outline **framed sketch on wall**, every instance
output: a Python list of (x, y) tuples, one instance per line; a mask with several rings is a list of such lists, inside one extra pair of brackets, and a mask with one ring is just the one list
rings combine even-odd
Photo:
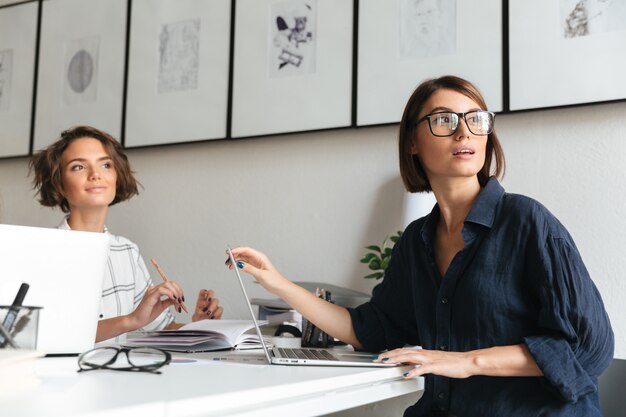
[[(622, 99), (626, 98), (626, 83), (624, 77), (626, 70), (626, 2), (617, 0), (561, 0), (550, 2), (538, 0), (528, 0), (523, 2), (509, 1), (510, 109), (515, 110), (548, 107)], [(532, 22), (532, 31), (528, 30), (528, 22)]]
[(29, 154), (30, 150), (31, 129), (36, 50), (38, 9), (40, 5), (35, 2), (0, 8), (0, 157), (24, 156)]
[(490, 111), (501, 111), (503, 107), (502, 33), (502, 4), (498, 0), (393, 0), (387, 1), (361, 0), (359, 5), (356, 124), (360, 126), (399, 122), (406, 102), (417, 85), (425, 79), (449, 74), (466, 78), (478, 86), (485, 97)]
[(130, 46), (124, 144), (129, 147), (222, 138), (226, 137), (228, 98), (231, 0), (133, 0), (131, 13)]
[(39, 59), (38, 85), (34, 137), (34, 150), (40, 149), (53, 142), (63, 130), (76, 125), (92, 125), (119, 138), (121, 133), (127, 8), (125, 0), (51, 0), (43, 2)]
[(353, 0), (238, 0), (236, 4), (231, 137), (243, 137), (351, 126), (351, 118), (353, 35)]

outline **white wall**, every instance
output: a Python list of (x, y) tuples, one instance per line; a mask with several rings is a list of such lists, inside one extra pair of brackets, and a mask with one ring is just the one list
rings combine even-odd
[[(403, 190), (397, 167), (396, 126), (370, 127), (235, 141), (223, 141), (128, 151), (130, 159), (145, 190), (131, 201), (112, 208), (108, 223), (111, 232), (122, 234), (138, 243), (146, 259), (155, 257), (168, 274), (182, 284), (188, 296), (205, 286), (217, 289), (228, 318), (246, 317), (234, 276), (223, 266), (225, 244), (255, 246), (270, 254), (277, 268), (294, 280), (325, 281), (369, 292), (375, 283), (362, 278), (368, 271), (359, 261), (365, 245), (377, 243), (400, 227)], [(621, 211), (626, 207), (623, 133), (626, 129), (626, 102), (497, 116), (497, 127), (509, 165), (504, 183), (508, 191), (522, 193), (538, 199), (559, 217), (572, 234), (605, 301), (616, 335), (616, 358), (626, 358), (626, 310), (622, 305), (626, 295), (626, 259), (623, 255), (626, 227)], [(27, 158), (0, 161), (0, 223), (56, 226), (62, 213), (37, 206), (27, 176)], [(265, 295), (259, 285), (249, 284), (253, 296)]]

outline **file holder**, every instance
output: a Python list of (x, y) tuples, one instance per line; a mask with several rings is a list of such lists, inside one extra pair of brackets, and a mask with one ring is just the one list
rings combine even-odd
[(19, 348), (13, 339), (5, 329), (1, 322), (0, 324), (0, 340), (4, 339), (5, 346), (7, 345), (13, 348)]
[[(326, 348), (331, 344), (335, 344), (334, 339), (303, 317), (302, 320), (302, 329), (303, 327), (301, 342), (302, 347)], [(316, 291), (316, 296), (326, 301), (335, 304), (331, 296), (331, 292), (318, 288)]]
[[(23, 349), (36, 349), (37, 345), (38, 324), (41, 307), (29, 306), (14, 306), (2, 305), (0, 308), (0, 348), (4, 348), (9, 347)], [(7, 315), (15, 315), (9, 322), (12, 328), (6, 328), (3, 323), (6, 323)]]

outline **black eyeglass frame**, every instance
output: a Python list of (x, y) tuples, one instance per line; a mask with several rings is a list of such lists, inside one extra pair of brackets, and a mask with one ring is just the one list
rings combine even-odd
[[(454, 130), (449, 134), (445, 135), (435, 134), (432, 128), (431, 121), (430, 117), (434, 115), (441, 114), (455, 114), (460, 119), (464, 120), (469, 131), (473, 134), (479, 136), (486, 136), (492, 133), (494, 128), (495, 122), (495, 118), (496, 114), (493, 112), (485, 110), (473, 110), (466, 112), (440, 111), (431, 113), (424, 116), (415, 122), (415, 126), (426, 120), (428, 120), (429, 129), (432, 135), (438, 137), (448, 137), (454, 135), (459, 128), (460, 122), (459, 122)], [(492, 121), (492, 125), (490, 131), (486, 133), (475, 133), (470, 126), (466, 119), (467, 115), (473, 113), (487, 113), (491, 115)]]
[[(157, 370), (171, 362), (171, 354), (164, 350), (152, 347), (137, 347), (125, 348), (110, 346), (104, 346), (92, 349), (82, 353), (78, 358), (78, 362), (79, 370), (76, 372), (81, 372), (105, 369), (109, 370), (135, 372), (148, 372), (157, 374), (161, 374), (161, 372)], [(163, 362), (147, 365), (134, 365), (130, 359), (129, 352), (142, 349), (149, 349), (157, 351), (165, 355), (165, 359)], [(83, 358), (87, 355), (97, 350), (114, 350), (117, 352), (110, 360), (103, 364), (95, 364), (88, 362), (83, 362)], [(127, 367), (111, 367), (110, 365), (116, 362), (120, 353), (124, 353), (126, 355), (127, 361), (131, 366)]]

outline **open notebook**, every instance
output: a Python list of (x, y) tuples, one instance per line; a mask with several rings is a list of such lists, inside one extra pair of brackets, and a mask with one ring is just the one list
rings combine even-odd
[(258, 335), (245, 333), (254, 328), (254, 323), (249, 320), (202, 320), (187, 324), (176, 330), (167, 330), (129, 333), (125, 346), (149, 346), (171, 351), (188, 352), (195, 352), (231, 349), (256, 349), (261, 348)]

